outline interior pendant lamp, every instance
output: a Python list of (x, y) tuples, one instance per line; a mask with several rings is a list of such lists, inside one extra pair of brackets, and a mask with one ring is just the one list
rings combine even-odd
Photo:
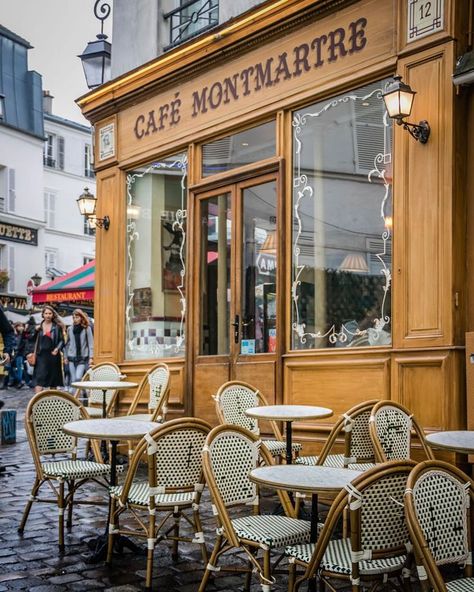
[(89, 224), (93, 228), (103, 228), (107, 231), (110, 226), (110, 219), (107, 215), (102, 218), (98, 218), (96, 215), (96, 211), (97, 199), (94, 195), (90, 193), (89, 189), (86, 187), (83, 192), (76, 201), (81, 215), (85, 217)]
[(96, 40), (89, 42), (82, 54), (78, 56), (81, 60), (87, 85), (91, 90), (110, 80), (111, 76), (111, 45), (107, 40), (107, 35), (104, 34), (104, 20), (110, 15), (111, 9), (110, 5), (102, 0), (96, 0), (94, 7), (94, 13), (97, 19), (101, 21), (101, 33), (97, 35)]
[(427, 142), (430, 135), (430, 127), (427, 121), (422, 119), (417, 125), (403, 120), (410, 116), (416, 92), (412, 90), (410, 86), (402, 81), (401, 76), (396, 75), (386, 89), (382, 96), (384, 100), (389, 117), (395, 120), (398, 125), (403, 126), (403, 129), (407, 130), (413, 138), (423, 144)]

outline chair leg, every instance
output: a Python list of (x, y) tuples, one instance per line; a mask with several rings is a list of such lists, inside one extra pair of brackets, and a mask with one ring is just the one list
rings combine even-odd
[(295, 563), (290, 561), (288, 567), (288, 592), (294, 592), (295, 583), (296, 571), (296, 565)]
[(18, 531), (21, 535), (23, 533), (32, 505), (40, 487), (41, 483), (39, 479), (35, 479), (35, 481), (31, 492), (30, 497), (24, 510), (21, 522)]
[(74, 487), (75, 483), (74, 480), (73, 480), (68, 483), (68, 493), (69, 491), (68, 506), (67, 527), (69, 530), (72, 526), (73, 504), (74, 492)]
[(263, 553), (263, 574), (261, 574), (261, 582), (262, 592), (271, 592), (272, 585), (271, 584), (271, 572), (270, 553), (270, 549), (265, 549)]
[(113, 496), (111, 499), (110, 513), (108, 531), (108, 544), (107, 549), (106, 564), (110, 566), (112, 561), (114, 541), (116, 520), (116, 501)]
[(58, 535), (59, 553), (63, 555), (65, 550), (64, 539), (64, 486), (64, 481), (60, 481), (59, 484), (58, 507), (58, 519), (59, 537)]
[(202, 580), (200, 584), (198, 592), (204, 592), (206, 589), (208, 581), (212, 571), (217, 571), (217, 560), (219, 551), (220, 551), (223, 539), (222, 535), (218, 535), (216, 539), (215, 544), (208, 563), (205, 568)]
[(145, 591), (150, 592), (152, 588), (153, 566), (154, 555), (155, 537), (155, 514), (150, 512), (149, 517), (148, 539), (147, 550), (147, 559), (146, 576)]
[(179, 557), (179, 540), (178, 540), (180, 529), (180, 520), (181, 516), (180, 512), (176, 513), (173, 513), (174, 525), (173, 530), (173, 534), (174, 538), (172, 548), (172, 560), (177, 561)]
[(195, 509), (193, 512), (193, 517), (195, 528), (195, 534), (196, 538), (200, 538), (203, 540), (200, 544), (201, 552), (204, 565), (206, 565), (208, 561), (208, 554), (207, 549), (204, 538), (201, 519), (200, 518), (199, 509)]

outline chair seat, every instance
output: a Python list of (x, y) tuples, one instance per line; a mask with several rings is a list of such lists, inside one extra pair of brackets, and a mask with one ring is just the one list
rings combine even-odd
[(449, 592), (470, 592), (474, 591), (474, 580), (473, 576), (468, 578), (463, 578), (449, 582), (446, 582), (446, 587)]
[[(325, 466), (336, 468), (344, 468), (344, 454), (335, 454), (333, 455), (328, 455), (323, 464)], [(301, 464), (305, 465), (314, 466), (318, 464), (318, 456), (300, 456), (295, 460), (295, 464)], [(350, 463), (347, 468), (352, 469), (350, 470), (364, 471), (368, 470), (376, 466), (375, 463)]]
[(265, 544), (270, 547), (277, 548), (282, 547), (286, 545), (309, 541), (311, 525), (309, 521), (295, 519), (283, 516), (269, 515), (252, 515), (247, 517), (233, 519), (232, 523), (239, 538)]
[(46, 476), (51, 477), (66, 479), (87, 478), (101, 476), (108, 476), (110, 473), (110, 465), (98, 463), (92, 461), (80, 460), (63, 460), (65, 461), (60, 461), (44, 463), (41, 464), (43, 472)]
[[(157, 494), (155, 496), (155, 504), (168, 507), (179, 506), (191, 506), (194, 500), (194, 492), (181, 492), (179, 493)], [(145, 482), (132, 484), (127, 499), (128, 503), (141, 506), (148, 507), (149, 503), (149, 484)], [(120, 497), (123, 490), (123, 486), (115, 486), (110, 488), (110, 494), (116, 498)]]
[[(341, 539), (331, 540), (328, 545), (321, 562), (321, 570), (341, 575), (350, 575), (352, 566), (351, 559), (351, 547), (349, 538)], [(359, 565), (361, 575), (375, 575), (394, 572), (403, 568), (407, 558), (406, 554), (402, 556), (361, 561)], [(285, 548), (285, 553), (287, 556), (294, 557), (305, 563), (309, 563), (316, 544), (299, 544)]]
[[(268, 450), (272, 456), (278, 456), (286, 454), (286, 444), (284, 441), (274, 440), (263, 440), (263, 443)], [(298, 452), (302, 449), (302, 445), (299, 443), (293, 443), (292, 448), (293, 452)]]
[(102, 418), (103, 414), (102, 409), (101, 407), (85, 407), (86, 410), (88, 414), (91, 418)]

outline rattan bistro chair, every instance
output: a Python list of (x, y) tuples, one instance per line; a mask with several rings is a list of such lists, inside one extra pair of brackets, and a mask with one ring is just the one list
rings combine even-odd
[(381, 401), (373, 407), (369, 423), (369, 427), (377, 462), (385, 462), (389, 460), (411, 459), (412, 455), (411, 442), (412, 444), (412, 429), (418, 438), (426, 458), (434, 459), (431, 449), (426, 442), (423, 430), (409, 410), (400, 404), (392, 401)]
[[(278, 492), (285, 515), (260, 515), (258, 488), (248, 477), (249, 472), (260, 464), (272, 464), (272, 457), (255, 434), (241, 427), (228, 425), (220, 425), (212, 430), (207, 439), (203, 453), (203, 467), (213, 504), (213, 511), (218, 521), (217, 536), (214, 548), (198, 591), (203, 592), (206, 588), (211, 573), (221, 571), (247, 572), (247, 588), (250, 582), (248, 577), (254, 570), (258, 575), (264, 592), (270, 592), (273, 581), (271, 572), (270, 555), (273, 550), (292, 544), (308, 542), (310, 534), (310, 522), (295, 518), (295, 513), (288, 496), (285, 492)], [(250, 563), (250, 567), (218, 566), (218, 561), (225, 552), (239, 549)], [(230, 512), (237, 507), (247, 508), (247, 515), (231, 518)], [(258, 557), (260, 551), (263, 555), (261, 562)]]
[[(472, 537), (471, 510), (474, 500), (474, 483), (467, 475), (457, 468), (443, 461), (427, 461), (417, 465), (410, 474), (405, 495), (405, 511), (408, 527), (414, 547), (419, 577), (424, 589), (431, 589), (437, 592), (474, 592), (474, 579), (472, 575)], [(437, 567), (450, 564), (458, 565), (464, 567), (464, 578), (446, 582)]]
[[(146, 589), (151, 590), (153, 567), (153, 557), (155, 545), (164, 539), (173, 541), (173, 558), (177, 558), (179, 541), (186, 541), (196, 543), (200, 545), (204, 562), (207, 563), (207, 553), (200, 519), (199, 506), (204, 484), (202, 468), (202, 449), (211, 426), (202, 420), (194, 418), (181, 418), (170, 421), (155, 429), (145, 436), (138, 445), (123, 486), (111, 487), (111, 506), (107, 561), (111, 563), (114, 538), (117, 534), (126, 534), (146, 539), (148, 548), (147, 555)], [(143, 454), (148, 457), (148, 481), (136, 481), (136, 473)], [(182, 517), (194, 531), (194, 538), (180, 536), (180, 521)], [(136, 529), (119, 527), (119, 518), (126, 515), (136, 523)], [(186, 511), (192, 511), (192, 517), (188, 516)], [(156, 514), (163, 513), (159, 521)]]
[[(145, 375), (141, 381), (133, 400), (127, 412), (127, 418), (163, 423), (166, 419), (168, 398), (170, 389), (169, 387), (170, 375), (169, 367), (164, 363), (160, 362), (151, 368)], [(147, 387), (149, 391), (148, 408), (148, 413), (136, 413), (136, 409)]]
[[(85, 374), (82, 381), (119, 381), (125, 377), (121, 372), (119, 367), (115, 364), (110, 362), (104, 362), (96, 365), (90, 368)], [(102, 418), (103, 391), (98, 389), (88, 391), (87, 396), (87, 401), (86, 410), (91, 418)], [(113, 414), (113, 410), (115, 405), (117, 394), (117, 390), (107, 390), (106, 395), (106, 416), (109, 417)], [(79, 399), (82, 390), (78, 389), (75, 394), (75, 398)]]
[[(214, 397), (217, 415), (220, 423), (234, 425), (242, 427), (257, 435), (261, 434), (257, 420), (246, 415), (244, 410), (262, 405), (266, 406), (268, 403), (262, 394), (254, 387), (247, 383), (239, 381), (230, 381), (222, 385)], [(274, 439), (264, 439), (263, 443), (273, 457), (284, 457), (286, 453), (286, 444), (276, 422), (274, 421), (269, 421), (274, 435)], [(292, 447), (293, 451), (296, 455), (301, 449), (301, 444), (293, 442)]]
[[(300, 544), (287, 547), (285, 552), (290, 562), (289, 592), (296, 592), (304, 581), (317, 577), (332, 590), (337, 589), (332, 585), (338, 580), (346, 580), (352, 584), (352, 590), (356, 592), (361, 589), (361, 583), (373, 585), (382, 582), (386, 590), (388, 577), (409, 577), (409, 570), (405, 568), (411, 561), (410, 552), (411, 546), (403, 510), (403, 497), (409, 473), (415, 465), (412, 460), (390, 462), (374, 467), (353, 480), (348, 487), (339, 493), (331, 507), (317, 542), (313, 544)], [(350, 537), (333, 538), (335, 529), (347, 505), (349, 507), (351, 530)], [(296, 567), (303, 567), (304, 573), (297, 577)]]
[[(58, 508), (59, 530), (59, 551), (64, 552), (64, 512), (68, 511), (67, 526), (72, 526), (72, 512), (75, 493), (79, 487), (89, 481), (95, 481), (106, 488), (108, 485), (104, 478), (108, 478), (110, 474), (110, 466), (103, 463), (97, 442), (90, 443), (96, 461), (77, 460), (77, 438), (65, 434), (62, 428), (65, 423), (89, 417), (84, 407), (71, 394), (54, 390), (45, 390), (35, 395), (30, 401), (26, 411), (25, 422), (28, 439), (36, 470), (35, 481), (19, 527), (19, 532), (23, 533), (33, 502), (55, 503)], [(46, 483), (49, 485), (55, 495), (54, 499), (38, 498), (39, 489)], [(45, 461), (41, 458), (48, 455), (60, 455), (59, 459)], [(93, 503), (97, 506), (97, 502), (83, 500), (78, 503)], [(65, 494), (65, 484), (69, 489)]]
[[(300, 456), (294, 461), (298, 464), (328, 466), (338, 468), (349, 468), (353, 470), (365, 471), (375, 466), (375, 454), (369, 431), (369, 420), (372, 409), (378, 400), (370, 400), (354, 406), (341, 416), (332, 429), (319, 456)], [(338, 438), (343, 432), (344, 438), (344, 454), (330, 454)]]

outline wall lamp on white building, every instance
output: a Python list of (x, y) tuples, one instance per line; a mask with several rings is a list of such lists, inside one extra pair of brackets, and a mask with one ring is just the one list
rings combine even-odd
[(77, 200), (78, 207), (81, 215), (85, 217), (89, 224), (93, 228), (103, 228), (107, 231), (110, 226), (110, 220), (109, 216), (104, 216), (104, 218), (98, 218), (96, 215), (96, 211), (97, 199), (94, 195), (90, 193), (88, 188), (86, 187), (83, 194), (81, 194)]
[(391, 83), (387, 87), (383, 95), (384, 102), (390, 118), (395, 119), (397, 124), (401, 126), (410, 133), (413, 138), (423, 144), (427, 143), (430, 133), (430, 126), (426, 120), (420, 121), (417, 125), (403, 120), (410, 116), (416, 92), (411, 89), (411, 87), (403, 82), (401, 76), (396, 75)]
[(94, 13), (97, 19), (101, 21), (101, 33), (97, 35), (97, 39), (88, 43), (82, 54), (78, 56), (81, 60), (87, 85), (91, 89), (95, 88), (110, 80), (111, 76), (111, 45), (107, 40), (107, 35), (104, 34), (104, 20), (110, 15), (111, 9), (110, 5), (102, 0), (96, 0), (94, 7)]
[(35, 273), (32, 277), (31, 275), (31, 279), (35, 287), (37, 287), (41, 284), (42, 278), (38, 273)]

